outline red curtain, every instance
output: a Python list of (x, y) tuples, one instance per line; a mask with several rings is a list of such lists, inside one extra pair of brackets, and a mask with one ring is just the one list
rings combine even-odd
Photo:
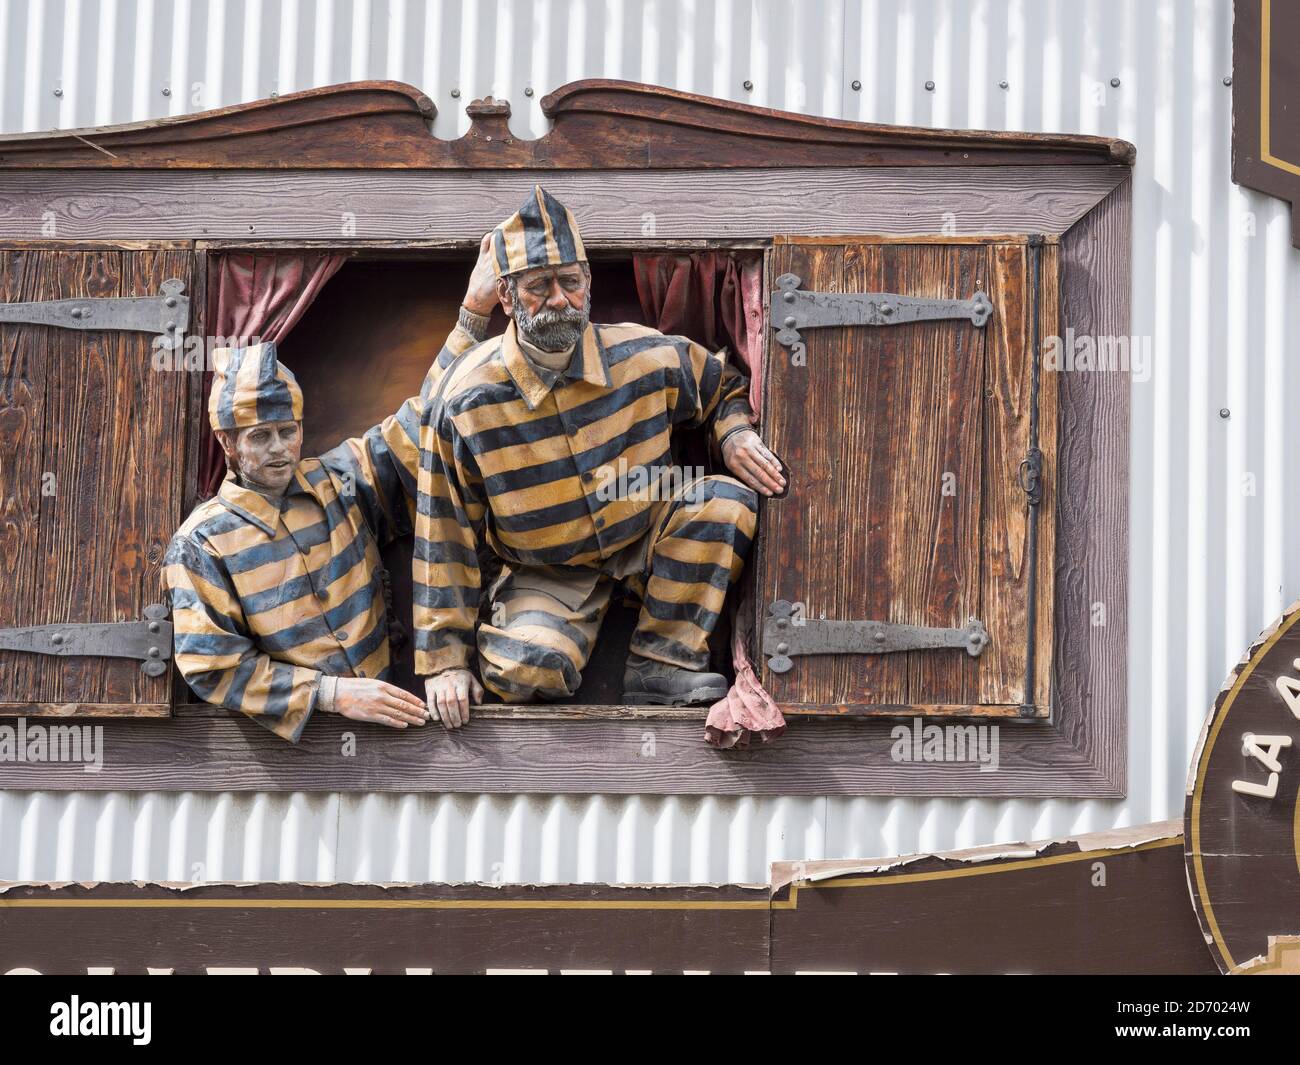
[[(695, 252), (691, 253), (634, 255), (633, 265), (637, 291), (647, 323), (668, 334), (686, 336), (714, 350), (728, 345), (746, 368), (750, 381), (750, 405), (756, 416), (760, 414), (764, 347), (762, 257), (728, 252)], [(735, 680), (724, 699), (710, 707), (706, 722), (706, 741), (719, 749), (772, 742), (785, 731), (786, 722), (775, 702), (759, 682), (749, 656), (753, 625), (751, 585), (747, 585), (732, 610), (732, 655)]]
[[(207, 329), (210, 335), (223, 338), (223, 346), (237, 346), (259, 340), (280, 342), (296, 325), (330, 277), (339, 269), (348, 256), (334, 253), (269, 252), (243, 253), (220, 254), (211, 260), (207, 310)], [(225, 459), (222, 451), (204, 416), (199, 479), (200, 498), (208, 498), (216, 493), (225, 475)], [(204, 397), (209, 393), (212, 375), (205, 372)]]

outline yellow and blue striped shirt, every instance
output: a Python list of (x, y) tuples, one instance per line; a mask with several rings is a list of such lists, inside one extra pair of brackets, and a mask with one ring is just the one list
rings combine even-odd
[(530, 362), (521, 350), (513, 321), (502, 334), (466, 352), (442, 382), (439, 396), (428, 404), (423, 417), (413, 571), (416, 673), (427, 675), (470, 666), (480, 595), (479, 547), (485, 545), (507, 563), (575, 568), (592, 573), (647, 532), (656, 493), (604, 491), (610, 470), (625, 474), (671, 467), (671, 435), (674, 427), (710, 424), (716, 442), (751, 425), (747, 380), (721, 356), (681, 336), (667, 336), (640, 324), (588, 325), (566, 371), (549, 373)]
[(203, 700), (248, 714), (281, 737), (296, 743), (313, 709), (322, 674), (389, 679), (391, 664), (379, 547), (413, 529), (422, 410), (448, 367), (476, 340), (457, 327), (432, 366), (419, 395), (361, 437), (349, 439), (318, 458), (302, 459), (283, 497), (269, 497), (242, 486), (229, 472), (216, 497), (199, 505), (172, 538), (164, 562), (164, 584), (172, 606), (176, 664), (190, 686)]

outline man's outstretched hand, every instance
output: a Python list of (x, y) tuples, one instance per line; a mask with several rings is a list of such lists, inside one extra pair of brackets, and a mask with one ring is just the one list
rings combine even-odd
[(430, 717), (440, 720), (446, 728), (456, 728), (468, 723), (471, 704), (481, 702), (484, 695), (483, 687), (474, 674), (468, 669), (454, 669), (426, 678), (426, 693)]
[(722, 448), (724, 462), (728, 470), (746, 485), (763, 494), (770, 496), (778, 493), (785, 487), (786, 482), (780, 461), (762, 442), (757, 432), (747, 429), (730, 434), (725, 441)]
[(417, 697), (392, 684), (372, 678), (339, 677), (336, 682), (333, 710), (342, 716), (354, 720), (376, 723), (396, 728), (405, 728), (409, 725), (423, 725), (427, 718), (425, 706)]
[(492, 263), (491, 242), (491, 231), (481, 239), (478, 258), (472, 271), (463, 304), (465, 308), (475, 314), (489, 316), (497, 304), (496, 278)]

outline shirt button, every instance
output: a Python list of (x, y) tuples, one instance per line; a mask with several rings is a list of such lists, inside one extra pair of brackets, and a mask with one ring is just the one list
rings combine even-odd
[(344, 631), (339, 631), (334, 633), (335, 638), (340, 642), (344, 642), (347, 637), (347, 633)]
[(594, 479), (594, 475), (592, 471), (585, 471), (582, 475), (582, 480), (589, 483)]
[(316, 594), (319, 598), (323, 600), (328, 598), (329, 593), (327, 588), (323, 587), (317, 590)]
[(605, 519), (602, 517), (598, 517), (594, 523), (596, 528), (599, 529), (603, 528), (605, 524)]
[(358, 670), (357, 673), (358, 677), (362, 678), (366, 678), (366, 672), (363, 670)]

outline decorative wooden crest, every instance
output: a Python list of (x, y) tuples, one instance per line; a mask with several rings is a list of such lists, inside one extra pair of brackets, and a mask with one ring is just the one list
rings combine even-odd
[[(1300, 5), (1260, 0), (1237, 0), (1234, 6), (1233, 55), (1233, 124), (1232, 177), (1238, 184), (1281, 198), (1294, 205), (1300, 200), (1300, 110), (1295, 106), (1300, 93), (1300, 67), (1293, 44), (1300, 38)], [(1300, 248), (1300, 215), (1292, 214), (1292, 243)]]
[(1134, 147), (1121, 140), (1091, 136), (942, 130), (869, 124), (800, 115), (629, 82), (586, 79), (563, 86), (540, 101), (553, 127), (539, 139), (519, 139), (509, 129), (510, 104), (490, 97), (467, 105), (472, 127), (460, 139), (446, 141), (431, 136), (430, 123), (437, 111), (429, 97), (410, 85), (388, 81), (355, 82), (189, 115), (119, 126), (0, 137), (0, 168), (180, 169), (599, 169), (840, 166), (1132, 164)]

